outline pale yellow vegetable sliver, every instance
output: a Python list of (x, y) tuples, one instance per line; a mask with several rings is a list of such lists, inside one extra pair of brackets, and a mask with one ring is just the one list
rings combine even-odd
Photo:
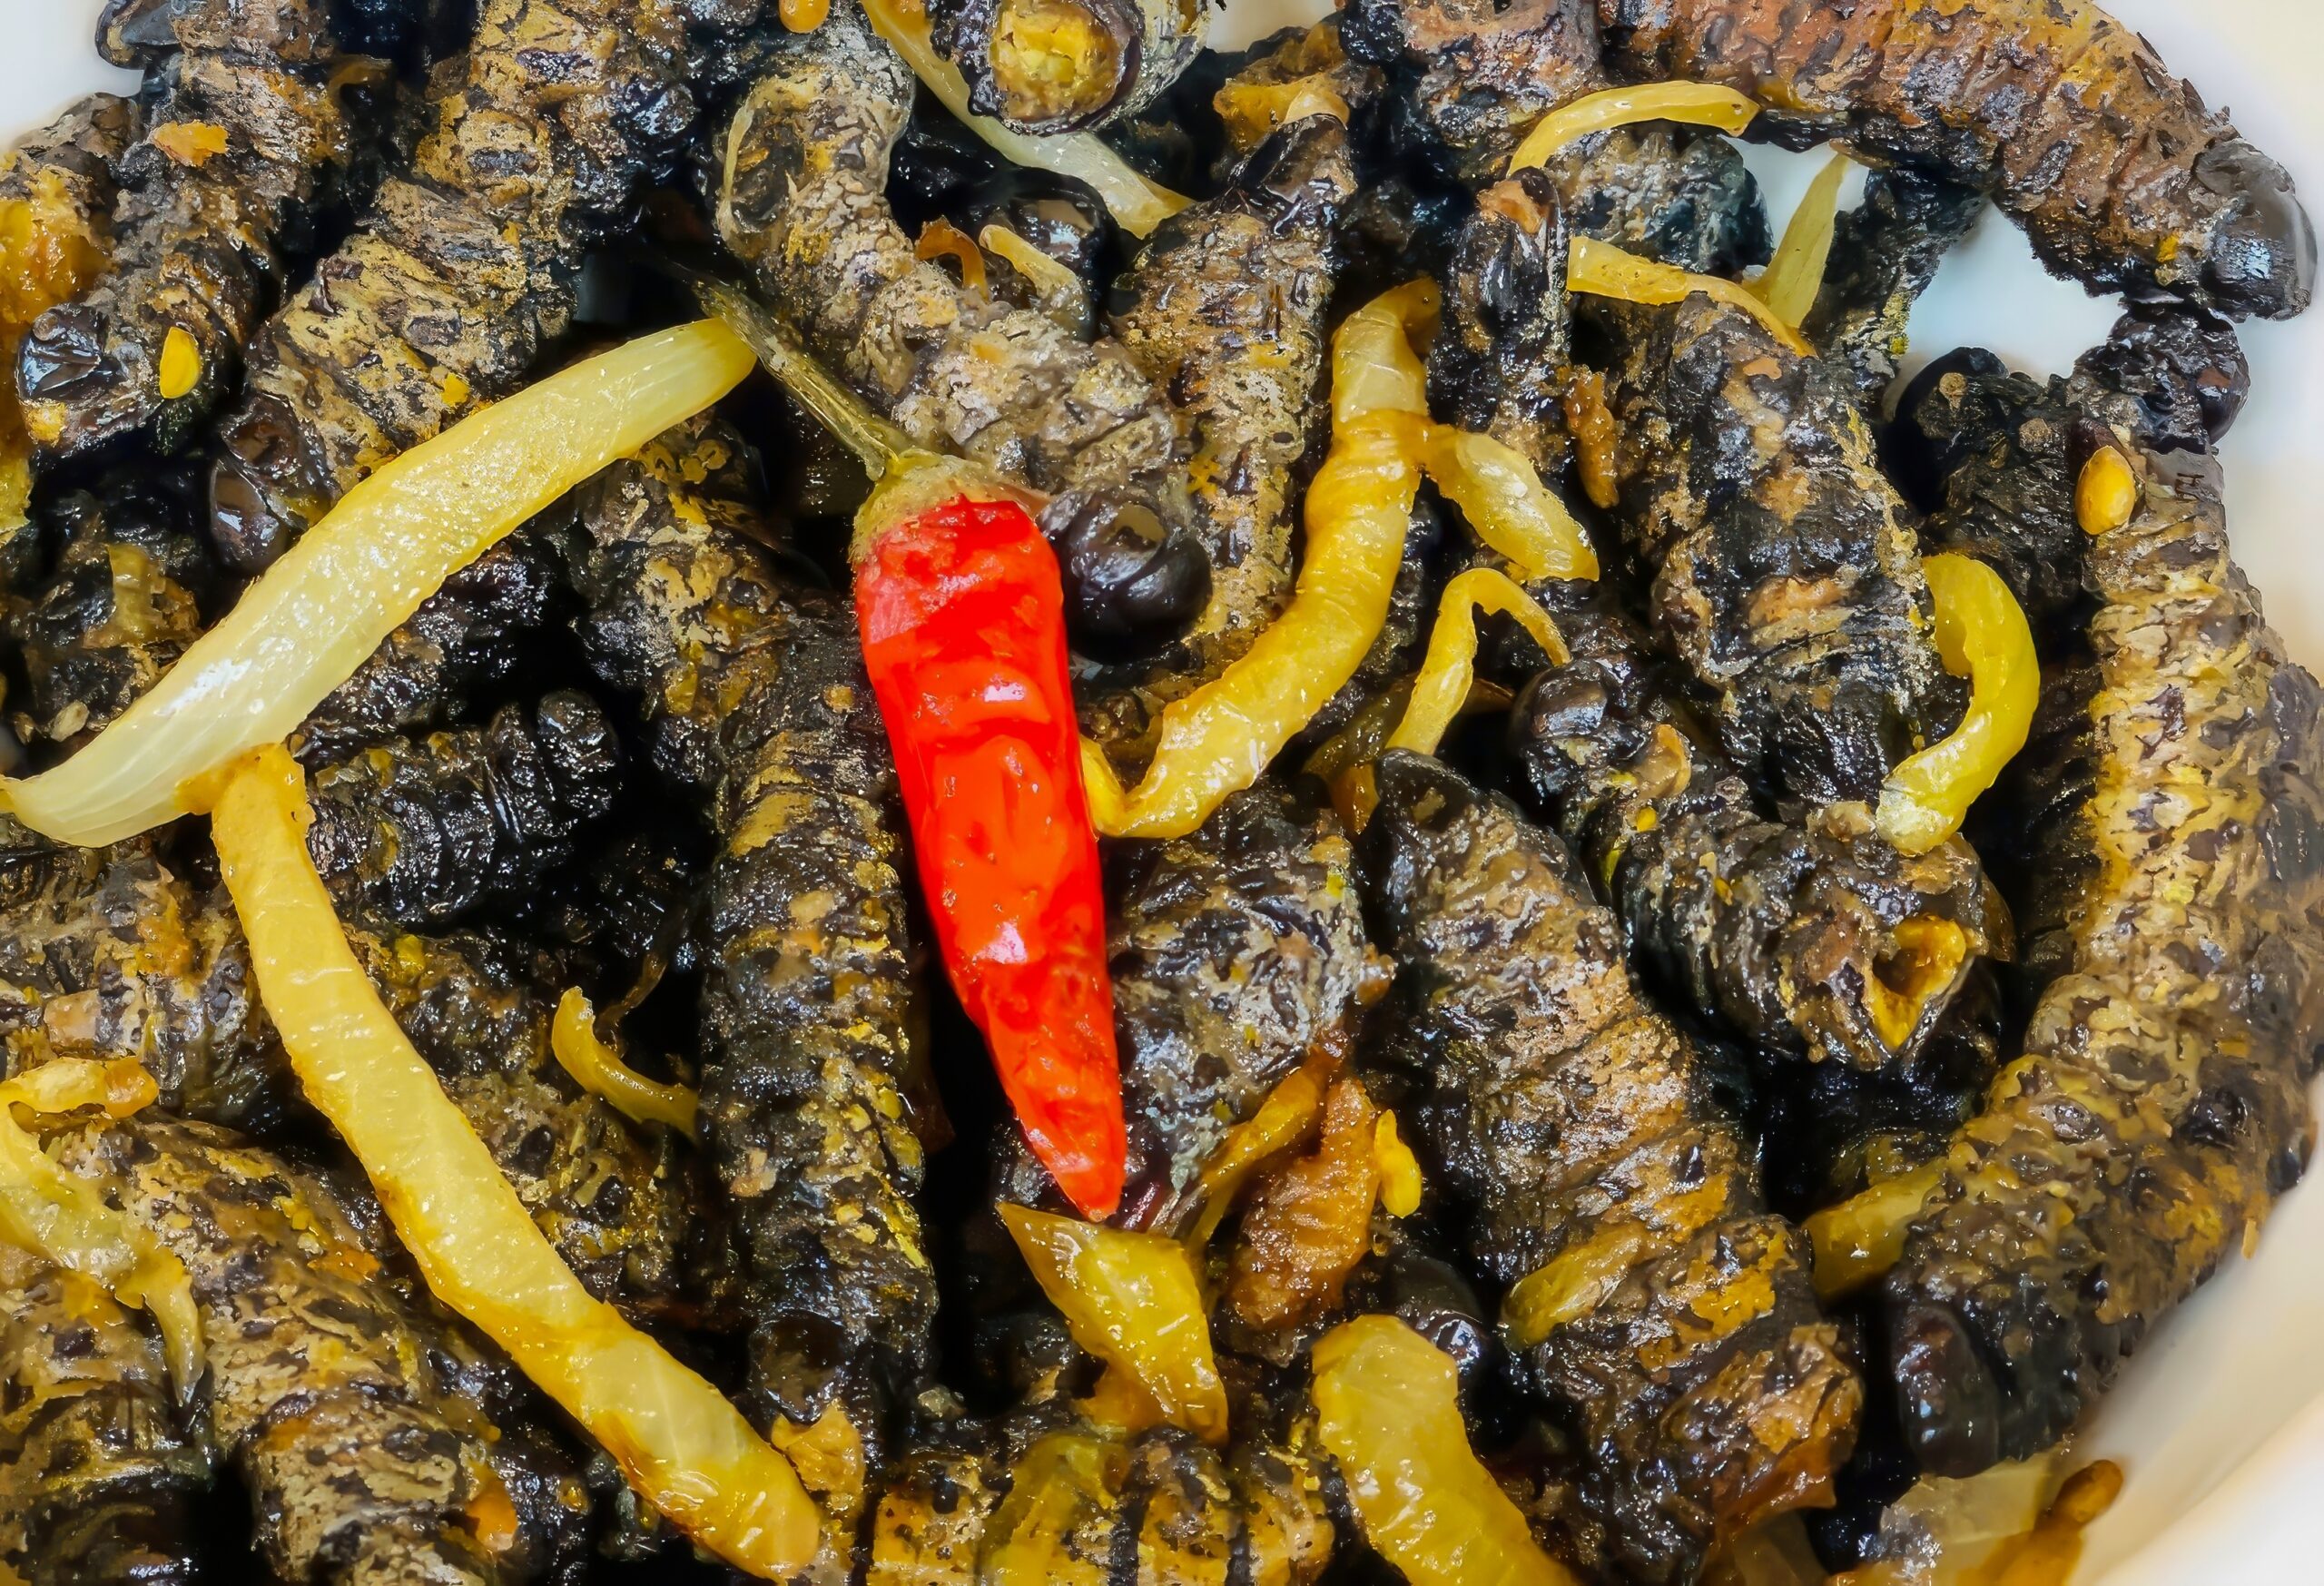
[(158, 684), (65, 763), (34, 778), (0, 783), (7, 807), (28, 827), (63, 842), (92, 847), (134, 835), (195, 809), (209, 791), (203, 781), (247, 751), (284, 738), (450, 575), (576, 485), (722, 397), (754, 366), (750, 349), (717, 321), (704, 321), (644, 337), (546, 379), (390, 461), (353, 489), (244, 595), (234, 609), (194, 643)]
[(1551, 617), (1518, 584), (1496, 569), (1472, 568), (1450, 580), (1443, 592), (1423, 663), (1403, 716), (1384, 746), (1433, 755), (1469, 696), (1478, 644), (1474, 619), (1480, 611), (1512, 616), (1557, 665), (1569, 659), (1567, 649)]
[(1777, 320), (1796, 330), (1803, 325), (1821, 289), (1836, 232), (1838, 192), (1850, 163), (1843, 155), (1834, 154), (1813, 180), (1788, 222), (1775, 255), (1766, 271), (1749, 285)]
[(1753, 316), (1790, 351), (1807, 357), (1813, 350), (1749, 288), (1720, 277), (1695, 274), (1634, 255), (1612, 245), (1579, 236), (1573, 238), (1568, 270), (1568, 290), (1646, 305), (1676, 304), (1699, 292)]
[(596, 1032), (594, 1010), (587, 996), (577, 988), (566, 990), (558, 1004), (552, 1022), (551, 1050), (562, 1068), (586, 1090), (602, 1098), (635, 1123), (661, 1123), (692, 1138), (697, 1135), (699, 1103), (697, 1093), (689, 1087), (654, 1081), (628, 1066)]
[(1672, 81), (1607, 89), (1585, 95), (1538, 119), (1512, 157), (1507, 172), (1544, 165), (1557, 152), (1583, 136), (1612, 127), (1652, 121), (1669, 121), (1716, 127), (1729, 133), (1740, 133), (1756, 118), (1759, 106), (1732, 89), (1696, 82)]
[(1451, 1359), (1399, 1318), (1371, 1314), (1341, 1325), (1316, 1342), (1312, 1355), (1318, 1440), (1335, 1461), (1368, 1543), (1415, 1586), (1579, 1586), (1578, 1578), (1541, 1550), (1523, 1516), (1474, 1453), (1459, 1407), (1457, 1374)]
[(1881, 835), (1905, 854), (1925, 853), (1956, 832), (1975, 799), (1990, 788), (2028, 738), (2040, 692), (2040, 664), (2029, 624), (2006, 584), (1984, 563), (1953, 552), (1925, 557), (1923, 566), (1935, 611), (1935, 641), (1947, 672), (1971, 678), (1971, 700), (1960, 725), (1945, 739), (1908, 757), (1891, 772), (1878, 801), (1875, 818)]
[(279, 745), (248, 757), (223, 781), (212, 824), (222, 869), (247, 938), (259, 991), (308, 1100), (340, 1133), (362, 1167), (433, 1294), (482, 1330), (607, 1450), (638, 1493), (704, 1548), (762, 1579), (788, 1579), (816, 1554), (820, 1517), (790, 1465), (714, 1388), (585, 1289), (540, 1231), (488, 1152), (385, 1008), (349, 947), (304, 841), (312, 815), (300, 768)]

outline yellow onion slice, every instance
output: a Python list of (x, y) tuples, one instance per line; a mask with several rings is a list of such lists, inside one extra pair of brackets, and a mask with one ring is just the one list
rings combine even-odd
[(212, 821), (221, 866), (248, 941), (261, 996), (309, 1101), (338, 1129), (362, 1166), (434, 1295), (487, 1334), (613, 1456), (635, 1489), (699, 1545), (740, 1569), (766, 1579), (787, 1579), (816, 1555), (820, 1518), (788, 1462), (759, 1437), (717, 1391), (585, 1289), (539, 1230), (483, 1145), (389, 1013), (350, 950), (303, 839), (312, 816), (300, 767), (277, 745), (246, 759), (225, 779)]
[(1301, 1142), (1318, 1127), (1335, 1060), (1312, 1057), (1275, 1086), (1251, 1118), (1236, 1126), (1198, 1174), (1196, 1193), (1202, 1208), (1185, 1241), (1190, 1252), (1205, 1248), (1243, 1187), (1257, 1170)]
[(634, 1122), (663, 1124), (691, 1138), (698, 1138), (698, 1094), (689, 1087), (654, 1081), (628, 1066), (596, 1033), (594, 1010), (587, 996), (576, 988), (566, 990), (556, 1010), (551, 1030), (551, 1049), (560, 1065), (586, 1090), (601, 1098)]
[(970, 110), (970, 88), (957, 67), (935, 52), (923, 9), (912, 0), (862, 0), (866, 18), (953, 115), (1011, 163), (1045, 170), (1082, 182), (1095, 191), (1120, 225), (1137, 238), (1147, 236), (1163, 220), (1187, 207), (1191, 201), (1145, 179), (1096, 135), (1085, 133), (1042, 136), (1022, 133)]
[(1742, 132), (1758, 113), (1758, 104), (1732, 89), (1698, 82), (1672, 81), (1608, 89), (1587, 94), (1538, 119), (1512, 157), (1507, 172), (1544, 165), (1557, 152), (1585, 135), (1612, 127), (1654, 121), (1668, 121), (1715, 127), (1731, 134)]
[(1560, 499), (1544, 486), (1529, 458), (1492, 437), (1440, 424), (1429, 428), (1424, 462), (1429, 476), (1459, 507), (1480, 540), (1517, 566), (1525, 578), (1596, 579), (1600, 566), (1583, 529)]
[(133, 835), (195, 809), (209, 791), (203, 781), (247, 751), (284, 738), (450, 575), (576, 485), (724, 395), (753, 367), (750, 348), (711, 320), (642, 338), (544, 379), (390, 461), (356, 488), (246, 592), (231, 612), (194, 643), (158, 684), (63, 765), (30, 779), (0, 783), (8, 806), (25, 825), (59, 841), (93, 847)]
[(1112, 836), (1177, 837), (1194, 831), (1226, 796), (1254, 783), (1271, 760), (1353, 675), (1384, 624), (1421, 478), (1426, 424), (1425, 374), (1412, 344), (1413, 327), (1433, 321), (1439, 301), (1434, 284), (1424, 279), (1391, 291), (1354, 313), (1334, 335), (1333, 356), (1334, 440), (1305, 501), (1306, 549), (1293, 601), (1221, 676), (1164, 708), (1157, 753), (1136, 789), (1125, 790), (1101, 751), (1085, 740), (1082, 758), (1093, 816), (1100, 832)]
[(980, 1586), (1105, 1586), (1113, 1577), (1101, 1556), (1093, 1556), (1092, 1542), (1110, 1532), (1128, 1463), (1122, 1443), (1083, 1433), (1055, 1432), (1036, 1441), (1011, 1468), (1009, 1492), (988, 1522), (979, 1557), (941, 1580), (976, 1581)]
[(1111, 1228), (1003, 1202), (998, 1210), (1041, 1288), (1061, 1313), (1079, 1346), (1130, 1376), (1153, 1400), (1165, 1418), (1215, 1444), (1226, 1440), (1228, 1411), (1224, 1385), (1217, 1371), (1201, 1286), (1186, 1246), (1162, 1235)]
[(1846, 1199), (1810, 1215), (1803, 1225), (1813, 1251), (1814, 1280), (1819, 1295), (1827, 1299), (1840, 1296), (1883, 1275), (1898, 1261), (1911, 1225), (1945, 1178), (1945, 1162), (1940, 1158), (1879, 1181)]
[(1974, 800), (1991, 787), (2027, 739), (2040, 692), (2039, 662), (2029, 624), (2007, 586), (1989, 566), (1971, 557), (1947, 552), (1923, 559), (1935, 614), (1935, 642), (1947, 671), (1971, 678), (1971, 699), (1963, 721), (1951, 735), (1898, 763), (1885, 783), (1875, 816), (1879, 833), (1902, 852), (1916, 855), (1927, 852), (1956, 832)]
[(1512, 616), (1558, 665), (1570, 659), (1568, 650), (1549, 615), (1514, 581), (1494, 568), (1472, 568), (1450, 580), (1443, 592), (1425, 655), (1403, 719), (1388, 738), (1386, 747), (1433, 754), (1469, 697), (1478, 642), (1474, 618), (1480, 611)]
[(1393, 1217), (1401, 1219), (1413, 1216), (1419, 1208), (1424, 1186), (1420, 1163), (1409, 1145), (1402, 1139), (1393, 1110), (1383, 1109), (1374, 1128), (1374, 1152), (1380, 1180), (1379, 1205)]
[(1770, 264), (1750, 286), (1777, 320), (1795, 330), (1803, 325), (1821, 289), (1836, 232), (1838, 191), (1850, 163), (1844, 155), (1833, 154), (1813, 181), (1792, 214)]
[(1373, 1314), (1342, 1324), (1315, 1344), (1313, 1394), (1320, 1441), (1337, 1463), (1369, 1544), (1416, 1586), (1580, 1586), (1576, 1577), (1541, 1551), (1518, 1509), (1476, 1458), (1460, 1413), (1457, 1374), (1451, 1359), (1398, 1318)]
[(125, 1117), (154, 1099), (157, 1089), (150, 1074), (132, 1060), (101, 1063), (86, 1059), (55, 1059), (0, 1086), (0, 1238), (103, 1286), (123, 1305), (148, 1310), (160, 1328), (167, 1368), (181, 1403), (188, 1401), (202, 1373), (202, 1329), (188, 1276), (182, 1265), (147, 1232), (105, 1204), (93, 1185), (58, 1167), (13, 1116), (15, 1105), (44, 1115), (97, 1107), (113, 1118)]
[(1647, 305), (1673, 305), (1698, 292), (1754, 316), (1789, 350), (1806, 357), (1812, 350), (1793, 328), (1776, 316), (1766, 302), (1750, 289), (1723, 278), (1695, 274), (1634, 255), (1612, 245), (1578, 235), (1572, 240), (1568, 275), (1569, 291)]

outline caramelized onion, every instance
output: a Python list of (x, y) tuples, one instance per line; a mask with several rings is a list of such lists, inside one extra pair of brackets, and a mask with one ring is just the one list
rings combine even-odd
[(74, 845), (99, 846), (146, 831), (198, 807), (209, 789), (204, 782), (245, 752), (285, 737), (449, 576), (579, 482), (721, 397), (753, 367), (750, 350), (714, 320), (656, 333), (576, 365), (470, 417), (385, 465), (357, 487), (246, 592), (231, 612), (197, 640), (157, 685), (63, 765), (35, 777), (0, 783), (8, 806), (27, 827)]
[(340, 1133), (364, 1168), (397, 1231), (437, 1296), (482, 1330), (604, 1446), (643, 1497), (704, 1549), (761, 1578), (787, 1579), (816, 1555), (820, 1518), (792, 1468), (716, 1390), (585, 1289), (540, 1231), (484, 1146), (388, 1012), (349, 947), (303, 838), (312, 816), (300, 767), (277, 745), (245, 759), (224, 781), (212, 824), (222, 869), (247, 937), (259, 990), (308, 1099)]
[(1547, 113), (1536, 122), (1511, 158), (1508, 172), (1542, 165), (1561, 149), (1588, 134), (1612, 127), (1652, 121), (1669, 121), (1716, 127), (1731, 134), (1742, 132), (1758, 113), (1758, 104), (1732, 89), (1698, 82), (1669, 81), (1612, 88), (1588, 94)]
[(1749, 286), (1778, 320), (1796, 330), (1804, 323), (1821, 289), (1836, 232), (1838, 191), (1850, 162), (1835, 153), (1817, 175), (1787, 223), (1785, 231), (1770, 264)]
[(1753, 315), (1789, 350), (1806, 357), (1812, 350), (1793, 327), (1781, 320), (1753, 290), (1719, 277), (1696, 274), (1634, 255), (1610, 244), (1577, 235), (1572, 241), (1568, 274), (1569, 291), (1647, 305), (1673, 305), (1698, 292)]
[(1201, 1286), (1186, 1246), (1161, 1235), (1113, 1228), (1003, 1203), (998, 1210), (1041, 1288), (1062, 1314), (1077, 1344), (1134, 1380), (1152, 1399), (1165, 1418), (1215, 1444), (1226, 1441), (1228, 1414), (1225, 1388), (1216, 1368)]
[(1925, 557), (1923, 565), (1935, 612), (1935, 642), (1947, 671), (1971, 678), (1971, 700), (1961, 724), (1945, 739), (1910, 756), (1893, 770), (1882, 789), (1875, 817), (1881, 835), (1906, 855), (1925, 853), (1956, 832), (1974, 801), (1992, 786), (2029, 735), (2040, 689), (2040, 665), (2029, 624), (2006, 584), (1990, 567), (1972, 557), (1948, 553)]
[(689, 1087), (654, 1081), (629, 1067), (596, 1033), (594, 1010), (588, 998), (578, 988), (566, 990), (557, 1005), (552, 1025), (550, 1049), (561, 1066), (586, 1090), (601, 1098), (635, 1123), (661, 1123), (691, 1138), (698, 1137), (698, 1094)]
[(1423, 279), (1386, 292), (1350, 316), (1333, 339), (1333, 446), (1309, 488), (1305, 505), (1306, 550), (1291, 605), (1220, 677), (1164, 708), (1157, 753), (1137, 787), (1125, 790), (1101, 750), (1084, 740), (1082, 763), (1098, 831), (1113, 836), (1177, 837), (1194, 831), (1226, 797), (1255, 782), (1271, 760), (1353, 675), (1384, 624), (1421, 477), (1427, 425), (1424, 369), (1412, 345), (1413, 329), (1433, 323), (1439, 300), (1434, 283)]
[(1442, 595), (1424, 658), (1403, 719), (1387, 740), (1386, 747), (1433, 754), (1468, 699), (1473, 679), (1473, 664), (1478, 645), (1474, 617), (1481, 611), (1512, 616), (1558, 665), (1570, 659), (1566, 646), (1548, 614), (1516, 582), (1493, 568), (1472, 568), (1449, 581)]

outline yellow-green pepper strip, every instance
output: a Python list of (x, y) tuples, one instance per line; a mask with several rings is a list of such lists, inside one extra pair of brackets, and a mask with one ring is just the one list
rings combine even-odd
[(970, 110), (970, 88), (957, 67), (935, 52), (924, 12), (911, 0), (862, 0), (865, 17), (954, 116), (1011, 163), (1042, 169), (1085, 182), (1095, 191), (1119, 224), (1136, 237), (1147, 237), (1164, 220), (1187, 206), (1192, 201), (1147, 180), (1093, 133), (1080, 133), (1045, 136), (1022, 133)]
[(1568, 650), (1549, 615), (1515, 582), (1494, 568), (1472, 568), (1450, 580), (1443, 592), (1425, 655), (1403, 719), (1389, 736), (1385, 747), (1433, 754), (1467, 700), (1473, 679), (1473, 664), (1478, 645), (1475, 617), (1480, 611), (1512, 616), (1558, 665), (1569, 660)]
[(1971, 557), (1949, 553), (1925, 557), (1923, 565), (1935, 612), (1935, 639), (1942, 662), (1952, 675), (1971, 677), (1971, 700), (1962, 724), (1949, 737), (1907, 758), (1891, 772), (1879, 798), (1875, 820), (1881, 834), (1902, 852), (1917, 855), (1931, 850), (1957, 831), (1974, 800), (1988, 789), (2027, 739), (2040, 693), (2039, 663), (2028, 622), (2007, 586), (1989, 566)]
[(212, 835), (227, 885), (244, 930), (261, 996), (307, 1098), (346, 1139), (434, 1295), (492, 1337), (523, 1371), (608, 1451), (637, 1492), (701, 1546), (739, 1569), (765, 1579), (788, 1580), (816, 1556), (821, 1520), (793, 1469), (714, 1388), (583, 1287), (541, 1232), (480, 1141), (390, 1016), (350, 951), (304, 842), (312, 814), (300, 767), (277, 745), (245, 759), (225, 779), (212, 815)]
[(203, 782), (257, 746), (283, 739), (450, 575), (583, 480), (724, 395), (753, 369), (751, 350), (722, 324), (705, 321), (649, 335), (575, 365), (471, 416), (388, 463), (353, 488), (142, 697), (64, 764), (30, 779), (0, 783), (0, 797), (25, 826), (81, 847), (107, 844), (160, 825), (206, 802)]
[(1578, 1578), (1546, 1554), (1533, 1540), (1523, 1515), (1476, 1457), (1459, 1409), (1457, 1372), (1449, 1357), (1393, 1315), (1370, 1315), (1343, 1324), (1316, 1342), (1312, 1355), (1318, 1439), (1337, 1464), (1368, 1543), (1416, 1586), (1579, 1586)]
[(999, 1213), (1046, 1295), (1062, 1313), (1070, 1334), (1080, 1347), (1128, 1374), (1151, 1398), (1166, 1418), (1213, 1443), (1224, 1443), (1229, 1427), (1226, 1390), (1217, 1371), (1201, 1286), (1187, 1246), (1167, 1236), (1083, 1222), (1003, 1202)]
[(1426, 409), (1424, 369), (1412, 345), (1412, 327), (1433, 321), (1439, 300), (1434, 284), (1423, 279), (1384, 293), (1344, 321), (1334, 340), (1334, 439), (1306, 496), (1306, 554), (1290, 606), (1221, 676), (1164, 709), (1157, 754), (1136, 788), (1125, 790), (1101, 750), (1084, 741), (1082, 759), (1093, 817), (1100, 832), (1114, 836), (1167, 838), (1190, 833), (1228, 795), (1253, 783), (1277, 753), (1351, 677), (1384, 624), (1421, 478)]
[(12, 1115), (15, 1105), (48, 1115), (94, 1106), (114, 1118), (126, 1116), (153, 1100), (157, 1090), (150, 1075), (134, 1062), (100, 1063), (86, 1059), (56, 1059), (0, 1086), (0, 1238), (104, 1286), (120, 1303), (152, 1313), (162, 1333), (165, 1361), (181, 1403), (189, 1401), (202, 1373), (201, 1325), (187, 1272), (176, 1257), (103, 1200), (93, 1185), (60, 1168)]
[(1768, 267), (1748, 286), (1768, 306), (1776, 318), (1795, 330), (1803, 325), (1821, 290), (1836, 231), (1838, 191), (1850, 163), (1845, 156), (1835, 153), (1817, 175), (1787, 223), (1785, 233)]
[(689, 1087), (654, 1081), (629, 1067), (596, 1033), (594, 1010), (586, 995), (576, 988), (566, 990), (556, 1010), (551, 1031), (551, 1049), (559, 1063), (583, 1089), (599, 1097), (635, 1123), (661, 1123), (692, 1138), (698, 1138), (698, 1094)]
[(1572, 241), (1568, 274), (1569, 291), (1647, 305), (1673, 305), (1698, 292), (1754, 316), (1789, 350), (1806, 357), (1813, 351), (1793, 327), (1777, 318), (1764, 300), (1750, 289), (1723, 278), (1694, 274), (1629, 253), (1612, 245), (1578, 235)]
[(1758, 104), (1732, 89), (1696, 82), (1673, 81), (1608, 89), (1588, 94), (1545, 114), (1533, 125), (1511, 159), (1507, 172), (1544, 165), (1560, 150), (1585, 135), (1612, 127), (1659, 120), (1716, 127), (1731, 134), (1742, 132), (1758, 113)]

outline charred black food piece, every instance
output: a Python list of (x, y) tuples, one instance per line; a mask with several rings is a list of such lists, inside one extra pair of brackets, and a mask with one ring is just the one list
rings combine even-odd
[(438, 1317), (408, 1305), (383, 1276), (379, 1256), (330, 1183), (221, 1131), (145, 1115), (123, 1122), (82, 1125), (57, 1137), (54, 1148), (68, 1169), (91, 1177), (187, 1267), (202, 1322), (204, 1433), (218, 1460), (235, 1465), (250, 1491), (259, 1554), (281, 1579), (352, 1586), (417, 1581), (489, 1586), (539, 1578), (575, 1555), (582, 1542), (578, 1483), (543, 1467), (523, 1424), (494, 1424), (500, 1413), (461, 1367), (469, 1347)]
[(1620, 923), (1592, 901), (1559, 840), (1434, 762), (1397, 751), (1378, 763), (1379, 805), (1363, 842), (1386, 947), (1397, 961), (1400, 1029), (1387, 1059), (1420, 1089), (1417, 1128), (1449, 1186), (1471, 1210), (1470, 1254), (1494, 1281), (1514, 1286), (1503, 1311), (1531, 1381), (1572, 1428), (1580, 1453), (1573, 1545), (1594, 1561), (1642, 1581), (1689, 1581), (1715, 1536), (1818, 1498), (1849, 1450), (1863, 1391), (1810, 1291), (1803, 1239), (1762, 1207), (1748, 1145), (1711, 1100), (1703, 1058), (1690, 1040), (1639, 999), (1623, 963)]
[(360, 80), (335, 38), (329, 0), (111, 0), (100, 22), (99, 46), (114, 64), (148, 65), (158, 86), (142, 138), (123, 154), (112, 272), (89, 292), (41, 316), (20, 350), (15, 372), (29, 429), (44, 452), (69, 457), (126, 433), (145, 432), (165, 451), (182, 446), (212, 407), (233, 388), (243, 348), (280, 289), (284, 251), (300, 245), (307, 226), (331, 198), (365, 133), (365, 117), (341, 103), (349, 82)]
[(923, 1154), (903, 1092), (912, 985), (903, 874), (904, 833), (886, 741), (846, 604), (782, 578), (763, 548), (734, 527), (751, 512), (733, 498), (734, 442), (721, 428), (696, 421), (598, 478), (577, 499), (575, 558), (584, 643), (601, 678), (639, 697), (656, 764), (708, 793), (718, 846), (703, 909), (704, 1127), (717, 1176), (734, 1204), (753, 1282), (753, 1387), (763, 1405), (805, 1427), (831, 1414), (843, 1433), (876, 1452), (882, 1391), (905, 1388), (930, 1363), (936, 1291), (914, 1201)]
[(207, 1452), (183, 1432), (157, 1337), (88, 1278), (50, 1266), (9, 1246), (0, 1247), (0, 1562), (28, 1586), (175, 1586), (195, 1580), (193, 1511), (212, 1474)]
[(1911, 0), (1805, 7), (1723, 0), (1596, 0), (1610, 64), (1626, 78), (1690, 78), (1725, 84), (1760, 100), (1779, 134), (1807, 142), (1832, 139), (1874, 163), (1916, 166), (1989, 194), (2025, 228), (2044, 261), (2096, 289), (2152, 289), (2207, 298), (2227, 313), (2289, 316), (2308, 305), (2315, 268), (2315, 234), (2288, 175), (2171, 73), (2141, 37), (2087, 0), (1981, 0), (1954, 7)]
[(2098, 608), (2088, 635), (2096, 686), (2088, 706), (2097, 771), (2073, 836), (2090, 861), (2073, 907), (2070, 960), (2034, 1007), (2024, 1052), (1996, 1080), (1979, 1116), (1956, 1135), (1881, 1293), (1904, 1434), (1924, 1470), (1959, 1475), (2045, 1447), (2074, 1423), (2151, 1326), (2200, 1283), (2302, 1172), (2313, 1137), (2306, 1089), (2324, 1009), (2324, 875), (2319, 875), (2319, 694), (2315, 680), (2286, 658), (2230, 554), (2215, 472), (2196, 459), (2150, 456), (2117, 437), (2142, 497), (2125, 524), (2097, 523), (2086, 566)]
[(212, 483), (212, 534), (230, 564), (251, 571), (266, 566), (340, 495), (381, 462), (429, 438), (478, 405), (513, 391), (570, 321), (585, 246), (621, 220), (641, 182), (679, 149), (695, 113), (685, 83), (687, 7), (673, 0), (484, 0), (464, 68), (441, 74), (409, 170), (381, 183), (350, 237), (261, 330), (248, 357), (247, 394), (226, 417)]

